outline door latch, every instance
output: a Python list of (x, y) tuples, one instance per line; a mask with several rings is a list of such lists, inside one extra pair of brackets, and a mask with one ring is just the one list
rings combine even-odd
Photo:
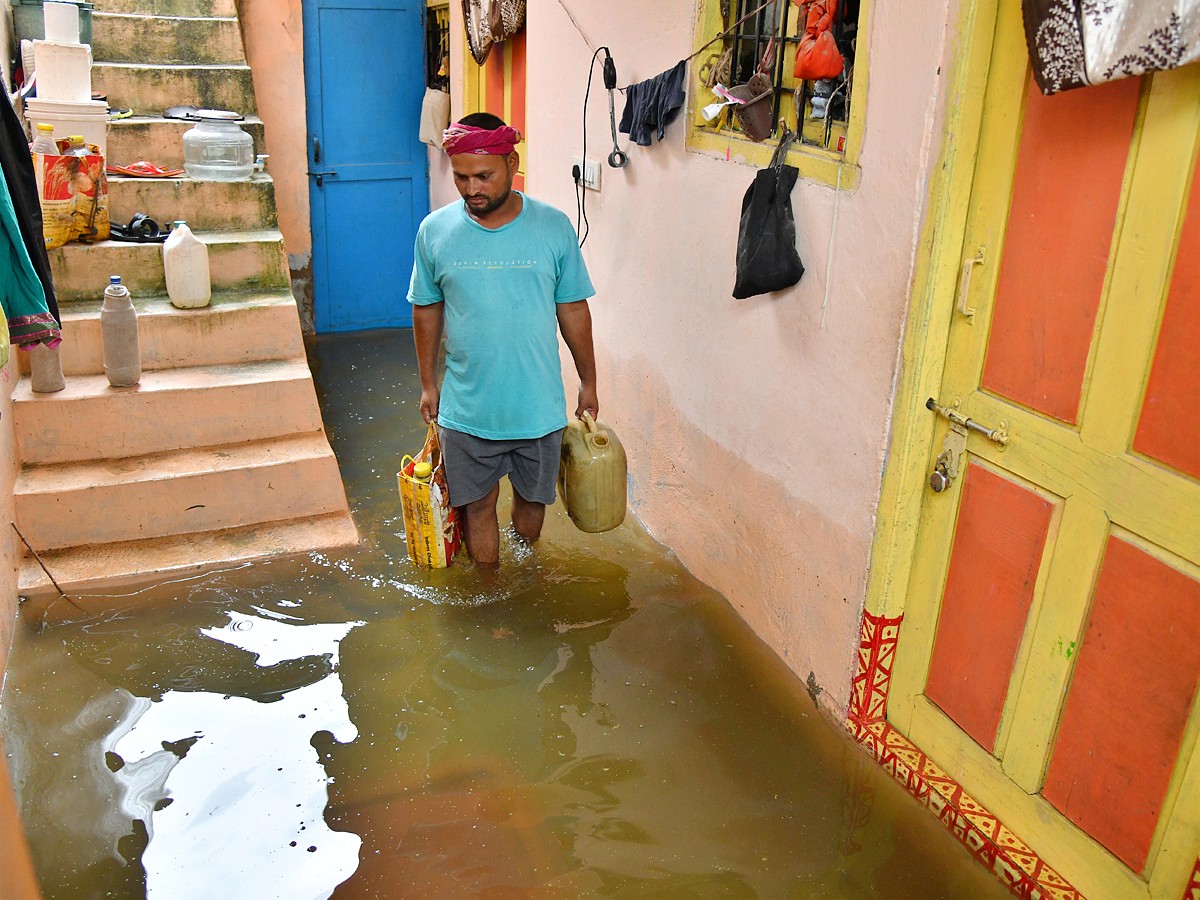
[(942, 449), (935, 462), (934, 470), (929, 477), (929, 486), (935, 492), (940, 493), (949, 487), (960, 470), (962, 456), (965, 452), (968, 432), (973, 431), (1002, 446), (1007, 444), (1009, 438), (1003, 421), (1000, 428), (990, 429), (959, 413), (955, 410), (938, 405), (932, 397), (926, 401), (926, 408), (937, 413), (948, 420), (950, 427), (943, 441)]
[(318, 171), (313, 171), (309, 170), (307, 174), (316, 178), (316, 183), (319, 188), (323, 185), (323, 178), (326, 176), (335, 176), (338, 174), (336, 170)]

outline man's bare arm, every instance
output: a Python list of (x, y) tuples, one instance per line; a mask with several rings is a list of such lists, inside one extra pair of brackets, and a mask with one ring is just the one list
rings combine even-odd
[(444, 328), (444, 304), (413, 305), (413, 324), (416, 353), (422, 388), (420, 403), (421, 414), (427, 423), (436, 418), (438, 414), (440, 395), (438, 380), (438, 356)]
[(559, 328), (572, 355), (580, 381), (576, 416), (581, 418), (586, 410), (595, 418), (599, 413), (591, 317), (587, 300), (572, 303), (558, 304), (556, 310)]

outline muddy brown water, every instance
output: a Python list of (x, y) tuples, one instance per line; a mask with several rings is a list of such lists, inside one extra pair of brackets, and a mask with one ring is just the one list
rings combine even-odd
[(1002, 897), (1008, 894), (939, 824), (818, 711), (798, 680), (747, 630), (725, 600), (696, 580), (633, 521), (599, 537), (577, 532), (559, 505), (535, 550), (504, 536), (501, 582), (485, 591), (468, 563), (435, 574), (416, 570), (407, 561), (394, 479), (399, 459), (423, 440), (410, 331), (321, 337), (309, 347), (322, 407), (363, 541), (351, 551), (276, 560), (79, 599), (87, 617), (64, 604), (23, 603), (0, 712), (0, 723), (38, 873), (47, 898), (715, 897)]

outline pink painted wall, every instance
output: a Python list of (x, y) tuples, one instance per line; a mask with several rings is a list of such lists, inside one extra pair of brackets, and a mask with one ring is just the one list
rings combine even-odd
[(274, 180), (280, 224), (288, 254), (311, 254), (311, 233), (309, 224), (302, 16), (300, 0), (239, 0), (238, 5), (247, 61), (251, 66), (259, 115), (263, 121), (269, 161), (268, 168)]
[[(19, 466), (13, 420), (11, 395), (20, 376), (18, 372), (17, 349), (13, 348), (7, 364), (0, 368), (0, 527), (0, 618), (0, 685), (2, 682), (11, 646), (17, 611), (17, 567), (21, 555), (19, 542), (8, 523), (15, 521), (14, 498), (14, 487)], [(4, 339), (8, 337), (7, 329), (0, 329)]]
[[(829, 708), (843, 713), (848, 701), (910, 281), (938, 122), (948, 27), (947, 0), (928, 3), (917, 17), (899, 0), (874, 0), (870, 22), (869, 88), (859, 188), (844, 191), (802, 180), (793, 194), (800, 254), (809, 271), (792, 291), (740, 302), (730, 299), (740, 202), (755, 172), (745, 165), (686, 150), (683, 118), (670, 127), (664, 143), (629, 149), (631, 164), (622, 172), (605, 167), (601, 192), (587, 196), (591, 233), (584, 252), (599, 293), (592, 306), (600, 366), (602, 415), (615, 426), (630, 454), (632, 508), (656, 538), (674, 550), (693, 573), (726, 595), (759, 635), (806, 681), (811, 674)], [(569, 160), (580, 153), (581, 108), (592, 46), (610, 46), (623, 84), (654, 76), (690, 53), (696, 0), (613, 0), (604, 4), (564, 0), (586, 40), (558, 2), (531, 5), (528, 24), (529, 192), (575, 215)], [(589, 113), (589, 157), (603, 160), (611, 147), (606, 102), (597, 67)], [(838, 222), (828, 254), (836, 203)]]
[(293, 291), (301, 311), (301, 320), (306, 329), (311, 329), (312, 309), (311, 264), (312, 247), (307, 172), (306, 118), (301, 0), (237, 0), (246, 58), (251, 67), (259, 116), (263, 120), (266, 148), (256, 151), (269, 153), (268, 170), (274, 180), (278, 217), (293, 281)]

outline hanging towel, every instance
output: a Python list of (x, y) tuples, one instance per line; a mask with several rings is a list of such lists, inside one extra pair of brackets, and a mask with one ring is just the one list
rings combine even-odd
[(687, 59), (676, 64), (673, 68), (647, 80), (633, 84), (626, 88), (626, 101), (619, 129), (622, 133), (630, 135), (631, 139), (640, 146), (650, 146), (655, 132), (660, 142), (664, 137), (666, 128), (676, 117), (685, 100), (684, 83)]
[[(23, 244), (25, 258), (29, 261), (42, 289), (41, 307), (48, 313), (53, 323), (54, 336), (48, 338), (53, 343), (61, 339), (59, 324), (59, 312), (44, 240), (40, 201), (27, 139), (16, 112), (6, 96), (0, 103), (0, 173), (5, 184), (8, 203), (15, 215), (16, 241)], [(47, 338), (21, 338), (10, 320), (11, 338), (14, 343), (24, 344)], [(23, 315), (40, 315), (43, 309), (26, 310)]]

